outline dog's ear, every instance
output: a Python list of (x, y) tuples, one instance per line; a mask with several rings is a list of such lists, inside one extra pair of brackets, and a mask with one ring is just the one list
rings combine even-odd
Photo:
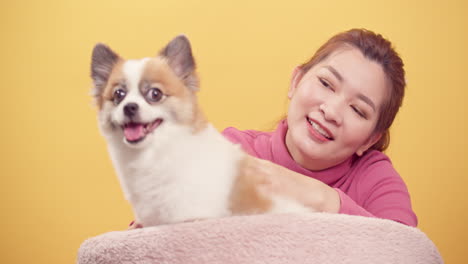
[(91, 72), (91, 76), (93, 80), (95, 88), (95, 96), (100, 94), (104, 88), (115, 64), (119, 61), (120, 57), (106, 45), (99, 43), (94, 48), (92, 54)]
[(194, 90), (198, 90), (198, 79), (195, 72), (196, 66), (195, 61), (193, 57), (190, 43), (188, 39), (185, 35), (180, 35), (171, 40), (167, 45), (159, 54), (167, 59), (169, 65), (178, 77), (185, 82), (188, 87)]

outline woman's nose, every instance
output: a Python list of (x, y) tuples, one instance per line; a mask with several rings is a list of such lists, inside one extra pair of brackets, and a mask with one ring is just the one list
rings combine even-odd
[(325, 120), (334, 123), (339, 126), (342, 122), (342, 116), (341, 112), (340, 107), (338, 104), (330, 103), (324, 103), (319, 106), (319, 108), (323, 115)]

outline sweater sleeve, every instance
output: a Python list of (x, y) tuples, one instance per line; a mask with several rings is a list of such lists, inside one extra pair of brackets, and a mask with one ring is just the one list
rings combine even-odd
[(232, 143), (241, 145), (242, 149), (249, 154), (253, 156), (258, 157), (258, 155), (255, 150), (254, 147), (254, 143), (255, 135), (254, 131), (241, 131), (237, 129), (232, 127), (228, 127), (222, 131), (222, 135), (227, 139), (232, 142)]
[(411, 226), (417, 226), (417, 218), (412, 209), (409, 193), (405, 183), (395, 170), (389, 161), (379, 161), (371, 165), (356, 178), (357, 182), (354, 193), (353, 190), (347, 194), (338, 188), (335, 188), (340, 197), (341, 205), (339, 213), (364, 216), (381, 218), (393, 220)]
[(338, 188), (334, 188), (338, 193), (340, 198), (340, 202), (341, 202), (339, 213), (344, 214), (356, 215), (370, 217), (375, 217), (375, 216), (362, 207), (357, 204), (356, 202), (340, 189)]

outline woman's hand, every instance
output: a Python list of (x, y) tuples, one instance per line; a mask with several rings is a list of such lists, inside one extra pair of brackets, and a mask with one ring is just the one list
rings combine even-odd
[(260, 159), (253, 157), (249, 158), (246, 164), (249, 174), (257, 178), (255, 181), (258, 185), (258, 189), (262, 192), (269, 194), (277, 195), (291, 198), (306, 206), (316, 211), (323, 212), (338, 213), (340, 206), (340, 199), (338, 193), (333, 188), (322, 182), (304, 175), (295, 172), (269, 161)]

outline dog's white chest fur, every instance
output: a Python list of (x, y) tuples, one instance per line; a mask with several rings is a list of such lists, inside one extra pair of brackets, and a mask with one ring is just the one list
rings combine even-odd
[(212, 126), (208, 125), (204, 130), (196, 134), (183, 127), (160, 127), (166, 131), (158, 135), (174, 138), (154, 138), (154, 144), (142, 149), (131, 149), (116, 137), (109, 145), (111, 155), (119, 176), (125, 195), (131, 204), (138, 222), (144, 226), (215, 217), (220, 217), (230, 215), (229, 206), (229, 197), (233, 184), (238, 172), (238, 164), (243, 155), (241, 150), (221, 136)]

